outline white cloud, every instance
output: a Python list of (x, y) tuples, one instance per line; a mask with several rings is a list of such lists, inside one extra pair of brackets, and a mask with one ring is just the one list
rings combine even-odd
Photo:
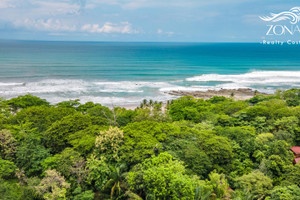
[(76, 26), (74, 25), (68, 25), (64, 23), (60, 20), (51, 18), (46, 20), (42, 19), (35, 20), (26, 18), (28, 19), (19, 21), (15, 21), (14, 24), (17, 27), (24, 27), (30, 30), (35, 29), (33, 30), (46, 31), (65, 31), (69, 32), (72, 31), (76, 31)]
[(103, 26), (101, 26), (98, 24), (86, 24), (81, 27), (81, 30), (84, 32), (97, 33), (115, 33), (130, 34), (134, 34), (138, 33), (138, 31), (133, 29), (132, 28), (131, 24), (127, 22), (123, 22), (119, 24), (114, 24), (110, 22), (106, 22)]
[(157, 32), (157, 34), (162, 35), (166, 35), (170, 36), (174, 35), (174, 32), (166, 32), (161, 29), (158, 29)]
[(54, 1), (35, 0), (31, 0), (32, 5), (34, 5), (34, 7), (33, 11), (41, 15), (53, 15), (51, 16), (66, 14), (79, 14), (81, 7), (82, 9), (82, 4), (79, 3), (81, 2), (76, 2), (72, 3), (71, 1), (58, 1), (60, 2)]
[[(36, 27), (36, 29), (69, 29), (72, 24), (75, 25), (77, 24), (76, 18), (79, 18), (80, 13), (82, 9), (84, 9), (86, 5), (84, 0), (46, 0), (0, 0), (0, 21), (7, 22), (17, 26), (18, 27), (26, 26), (28, 28), (32, 27)], [(56, 19), (62, 20), (58, 22)], [(63, 28), (57, 28), (61, 26)], [(27, 20), (25, 23), (25, 18)]]
[(133, 29), (131, 24), (128, 22), (122, 22), (118, 24), (107, 22), (103, 25), (101, 26), (98, 24), (90, 24), (78, 25), (78, 26), (71, 24), (73, 23), (68, 23), (61, 20), (52, 18), (46, 19), (39, 19), (35, 20), (33, 19), (27, 18), (24, 20), (16, 20), (13, 24), (17, 27), (21, 28), (25, 28), (29, 30), (34, 30), (52, 32), (48, 34), (53, 34), (53, 33), (57, 35), (66, 32), (71, 32), (78, 31), (92, 33), (108, 33), (133, 34), (137, 34), (138, 32), (139, 31)]
[(68, 16), (75, 15), (79, 15), (83, 9), (89, 9), (93, 7), (86, 5), (85, 0), (0, 0), (0, 16), (3, 17), (9, 18), (9, 16), (15, 16), (19, 14), (18, 16), (27, 17), (33, 17), (37, 18), (48, 17), (68, 15)]
[(52, 33), (72, 32), (76, 31), (94, 33), (110, 33), (133, 34), (138, 33), (138, 31), (133, 29), (131, 24), (127, 22), (118, 23), (116, 24), (108, 22), (102, 24), (94, 23), (88, 12), (80, 12), (84, 9), (93, 9), (99, 6), (99, 3), (110, 4), (118, 3), (119, 0), (101, 0), (97, 1), (91, 0), (88, 1), (84, 0), (0, 0), (0, 21), (8, 22), (18, 28), (23, 28), (34, 31), (46, 31)]
[(207, 6), (212, 6), (219, 5), (217, 6), (240, 3), (249, 1), (251, 0), (246, 0), (242, 1), (238, 0), (208, 0), (210, 1), (204, 0), (188, 0), (184, 1), (180, 0), (89, 0), (95, 4), (100, 5), (116, 5), (122, 7), (123, 9), (127, 9), (132, 10), (141, 8), (158, 7), (178, 7), (193, 8), (197, 7), (199, 8)]
[(15, 8), (16, 7), (15, 2), (14, 0), (1, 0), (0, 3), (0, 9), (9, 8)]

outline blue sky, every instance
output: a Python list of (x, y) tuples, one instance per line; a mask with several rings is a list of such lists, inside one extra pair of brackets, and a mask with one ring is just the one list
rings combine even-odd
[(266, 30), (266, 22), (264, 22), (258, 17), (270, 14), (270, 12), (281, 12), (300, 5), (299, 1), (293, 0), (188, 0), (0, 0), (0, 39), (43, 40), (64, 40), (87, 41), (152, 41), (175, 42), (259, 42), (265, 34)]

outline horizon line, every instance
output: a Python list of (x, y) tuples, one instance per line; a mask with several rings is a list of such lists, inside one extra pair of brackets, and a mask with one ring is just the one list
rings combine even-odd
[(220, 41), (106, 41), (88, 40), (43, 40), (35, 39), (37, 40), (31, 39), (6, 39), (0, 38), (0, 41), (22, 41), (27, 42), (25, 41), (34, 42), (74, 42), (99, 43), (204, 43), (209, 44), (224, 43), (222, 44), (229, 43), (233, 44), (236, 43), (244, 43), (258, 44), (261, 42), (233, 42), (227, 41), (229, 42), (223, 41), (224, 42)]

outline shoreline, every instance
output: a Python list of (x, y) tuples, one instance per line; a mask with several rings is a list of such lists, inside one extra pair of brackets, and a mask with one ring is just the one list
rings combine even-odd
[[(215, 96), (222, 96), (228, 98), (232, 98), (235, 100), (246, 100), (251, 98), (259, 94), (268, 95), (270, 95), (269, 94), (257, 91), (250, 88), (241, 88), (237, 89), (223, 89), (217, 90), (197, 91), (180, 91), (182, 90), (174, 91), (167, 92), (165, 93), (174, 96), (178, 98), (185, 96), (191, 96), (198, 99), (202, 99), (206, 100), (211, 98)], [(135, 105), (128, 105), (114, 106), (116, 107), (120, 107), (133, 110), (140, 106), (139, 105), (140, 104)], [(163, 101), (163, 106), (165, 106), (167, 101)]]
[(222, 96), (228, 98), (232, 97), (235, 100), (246, 100), (251, 98), (259, 94), (268, 95), (268, 94), (257, 91), (250, 88), (240, 88), (238, 89), (223, 89), (217, 90), (197, 91), (174, 91), (168, 92), (168, 94), (181, 97), (182, 96), (192, 96), (196, 98), (200, 98), (205, 99), (203, 100), (209, 99), (215, 96)]
[[(215, 96), (222, 96), (227, 98), (231, 98), (235, 100), (246, 100), (251, 98), (259, 94), (268, 95), (270, 95), (269, 94), (257, 91), (250, 88), (241, 88), (237, 89), (224, 89), (216, 90), (218, 89), (203, 91), (184, 91), (180, 90), (176, 91), (175, 90), (167, 92), (163, 92), (176, 98), (173, 99), (176, 99), (185, 96), (191, 96), (198, 99), (202, 99), (206, 100), (211, 98)], [(138, 103), (127, 104), (123, 102), (124, 104), (121, 103), (116, 105), (112, 104), (111, 105), (107, 105), (100, 103), (102, 105), (107, 107), (111, 109), (114, 107), (119, 107), (127, 109), (134, 110), (139, 107), (140, 107), (140, 103), (142, 103), (142, 101)], [(174, 98), (169, 98), (171, 99), (161, 101), (164, 108), (167, 104), (167, 101), (171, 100)], [(152, 99), (150, 98), (149, 97), (148, 101)]]

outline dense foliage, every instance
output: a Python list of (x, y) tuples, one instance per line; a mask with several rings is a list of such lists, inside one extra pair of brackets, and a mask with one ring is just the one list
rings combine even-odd
[(29, 95), (22, 96), (8, 100), (0, 99), (0, 199), (12, 200), (25, 199), (44, 199), (48, 200), (69, 199), (81, 200), (104, 199), (166, 200), (170, 199), (181, 200), (247, 199), (286, 200), (300, 200), (300, 164), (293, 164), (294, 155), (289, 149), (296, 145), (300, 146), (300, 89), (279, 91), (272, 95), (258, 95), (246, 101), (236, 101), (231, 98), (215, 97), (207, 100), (184, 97), (169, 102), (164, 107), (161, 102), (145, 101), (133, 111), (118, 107), (112, 109), (90, 102), (82, 104), (77, 100), (71, 100), (52, 105), (45, 100)]

